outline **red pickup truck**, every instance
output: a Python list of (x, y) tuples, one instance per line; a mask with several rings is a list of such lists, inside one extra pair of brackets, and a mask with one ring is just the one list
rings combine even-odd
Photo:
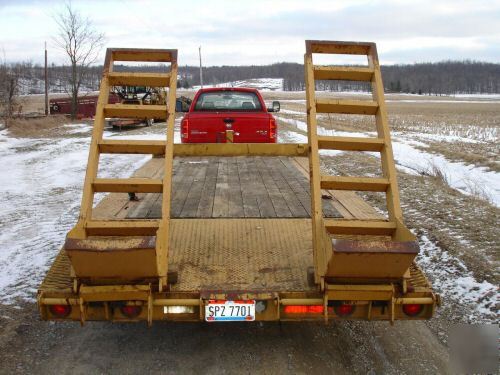
[(276, 119), (268, 112), (278, 112), (281, 104), (275, 100), (271, 108), (267, 108), (261, 95), (256, 89), (246, 88), (209, 88), (199, 90), (196, 94), (188, 112), (181, 121), (181, 139), (183, 143), (277, 143), (277, 132)]

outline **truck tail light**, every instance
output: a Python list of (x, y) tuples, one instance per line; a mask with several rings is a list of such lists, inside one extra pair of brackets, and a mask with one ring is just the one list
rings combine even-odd
[(402, 310), (403, 308), (403, 312), (408, 316), (413, 317), (418, 315), (422, 312), (424, 305), (420, 304), (404, 304)]
[(276, 140), (277, 130), (276, 121), (274, 117), (270, 117), (269, 126), (269, 136), (271, 140)]
[(126, 317), (132, 319), (132, 318), (136, 318), (141, 312), (142, 311), (142, 307), (137, 305), (123, 305), (125, 306), (121, 306), (120, 309), (121, 313)]
[(284, 313), (289, 314), (322, 314), (324, 311), (324, 306), (322, 305), (290, 305), (284, 307)]
[(62, 305), (56, 304), (58, 305), (50, 305), (49, 309), (51, 314), (59, 318), (64, 318), (68, 316), (71, 312), (71, 306), (69, 305)]
[(183, 139), (187, 139), (189, 134), (189, 120), (186, 118), (184, 118), (181, 123), (181, 138)]

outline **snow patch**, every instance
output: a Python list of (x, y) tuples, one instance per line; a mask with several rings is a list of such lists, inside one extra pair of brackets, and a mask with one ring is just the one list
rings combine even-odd
[[(78, 215), (84, 176), (86, 168), (90, 137), (45, 139), (18, 139), (9, 137), (5, 130), (0, 132), (0, 157), (2, 164), (0, 171), (0, 194), (2, 198), (2, 210), (0, 210), (0, 270), (0, 300), (4, 303), (13, 303), (16, 298), (35, 299), (36, 287), (41, 281), (52, 260), (59, 250), (67, 232), (75, 222)], [(108, 162), (100, 165), (99, 174), (115, 178), (119, 174), (129, 175), (147, 161), (152, 156), (138, 155), (113, 155)], [(142, 139), (142, 134), (136, 137)]]
[(478, 282), (462, 261), (443, 250), (432, 241), (425, 234), (419, 237), (420, 252), (417, 258), (417, 262), (426, 272), (427, 276), (431, 278), (431, 282), (434, 290), (442, 295), (444, 304), (450, 304), (448, 300), (452, 300), (457, 304), (468, 308), (473, 313), (468, 316), (468, 323), (492, 323), (497, 322), (498, 287), (486, 281)]

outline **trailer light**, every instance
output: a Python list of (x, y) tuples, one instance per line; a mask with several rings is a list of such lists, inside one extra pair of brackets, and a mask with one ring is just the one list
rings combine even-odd
[(324, 311), (324, 306), (322, 305), (290, 305), (284, 307), (284, 313), (289, 314), (322, 314)]
[(334, 310), (337, 315), (341, 317), (344, 317), (349, 316), (353, 313), (355, 309), (355, 305), (351, 304), (343, 303), (339, 303), (334, 306)]
[(403, 307), (403, 312), (408, 316), (413, 317), (418, 315), (423, 311), (424, 305), (420, 304), (404, 304)]
[(120, 307), (120, 309), (121, 313), (128, 318), (135, 318), (141, 313), (142, 309), (142, 307), (137, 305), (124, 305)]
[(53, 315), (59, 318), (64, 318), (68, 316), (71, 312), (71, 306), (69, 305), (50, 305), (49, 309), (52, 315)]
[(195, 313), (195, 307), (193, 306), (164, 306), (164, 313), (167, 314), (190, 314)]

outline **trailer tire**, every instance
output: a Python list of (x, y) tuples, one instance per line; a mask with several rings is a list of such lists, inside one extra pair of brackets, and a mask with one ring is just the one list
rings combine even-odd
[(58, 112), (59, 111), (59, 107), (58, 104), (54, 104), (52, 107), (52, 108), (54, 112)]

